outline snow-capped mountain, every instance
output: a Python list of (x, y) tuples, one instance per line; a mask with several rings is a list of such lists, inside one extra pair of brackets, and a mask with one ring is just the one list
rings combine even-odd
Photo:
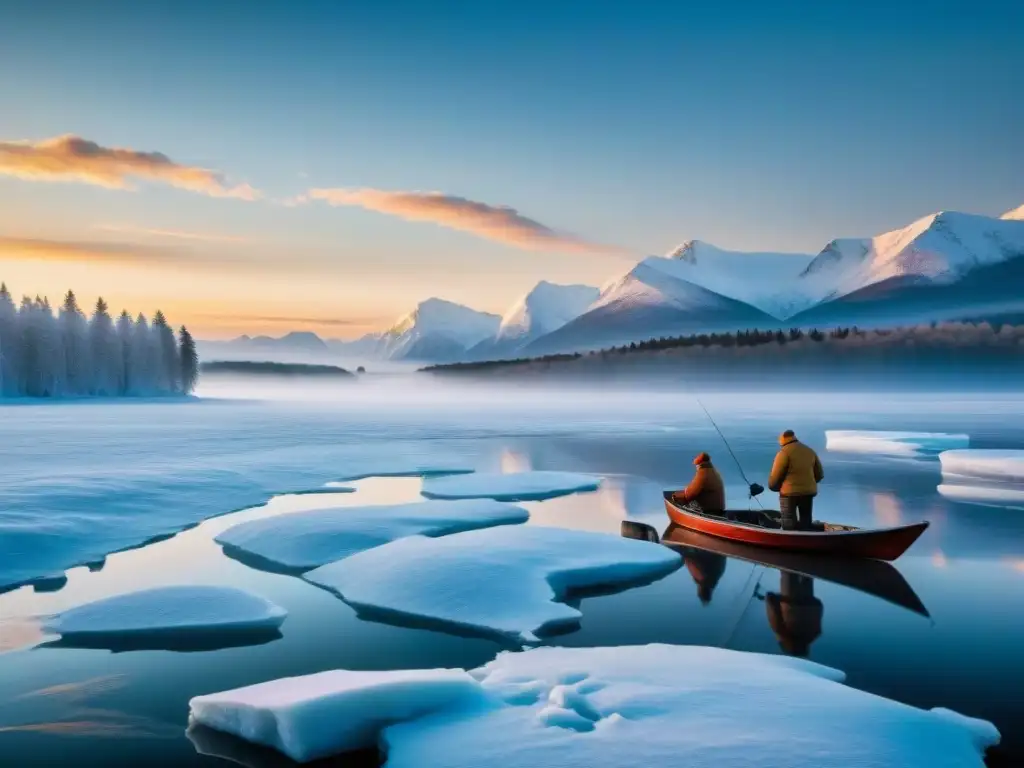
[(777, 325), (775, 318), (747, 303), (715, 292), (690, 280), (696, 273), (693, 263), (676, 258), (649, 257), (618, 278), (605, 285), (598, 299), (586, 312), (555, 331), (536, 340), (525, 347), (524, 353), (535, 354), (595, 349), (654, 337), (758, 327), (766, 328)]
[(853, 322), (878, 325), (939, 320), (995, 318), (1024, 311), (1024, 293), (1020, 276), (1024, 267), (1024, 221), (1006, 217), (1000, 219), (956, 212), (941, 212), (921, 218), (906, 227), (863, 240), (841, 240), (830, 243), (801, 274), (794, 292), (807, 308), (792, 318), (794, 323)]
[(583, 313), (600, 295), (599, 288), (583, 285), (564, 285), (541, 281), (528, 293), (515, 302), (502, 318), (496, 335), (481, 342), (470, 350), (467, 356), (471, 359), (493, 359), (514, 355), (528, 343), (563, 326)]
[(583, 285), (562, 285), (541, 281), (527, 294), (515, 303), (502, 318), (496, 338), (500, 340), (520, 340), (530, 337), (536, 337), (555, 330), (581, 314), (597, 299), (600, 293), (599, 288)]
[(667, 254), (666, 258), (675, 263), (672, 268), (674, 275), (689, 282), (726, 297), (749, 304), (764, 312), (777, 317), (784, 317), (789, 311), (791, 287), (794, 281), (810, 264), (813, 257), (809, 254), (765, 252), (743, 252), (726, 250), (699, 240), (689, 240)]
[(413, 311), (399, 319), (392, 327), (380, 335), (379, 355), (388, 359), (430, 360), (434, 361), (456, 359), (469, 348), (497, 333), (501, 320), (499, 316), (474, 310), (466, 306), (435, 298), (431, 298), (420, 303)]

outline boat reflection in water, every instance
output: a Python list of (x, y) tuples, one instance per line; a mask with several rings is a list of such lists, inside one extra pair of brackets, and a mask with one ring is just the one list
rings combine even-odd
[(654, 527), (626, 520), (621, 527), (621, 534), (626, 537), (661, 543), (680, 552), (697, 588), (699, 600), (707, 605), (725, 570), (728, 558), (734, 558), (780, 571), (780, 590), (762, 594), (756, 585), (753, 595), (764, 602), (769, 625), (778, 639), (780, 648), (789, 655), (806, 657), (813, 642), (821, 635), (824, 606), (814, 593), (815, 578), (842, 585), (876, 597), (926, 617), (930, 614), (910, 585), (894, 566), (881, 560), (815, 555), (767, 549), (718, 538), (671, 525), (659, 536)]

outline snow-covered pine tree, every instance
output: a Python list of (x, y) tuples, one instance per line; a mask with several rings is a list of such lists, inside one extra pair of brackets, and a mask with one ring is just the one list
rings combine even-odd
[(131, 387), (128, 394), (139, 395), (149, 395), (153, 393), (155, 379), (154, 372), (151, 366), (150, 347), (150, 331), (147, 319), (143, 314), (139, 313), (134, 324), (132, 336), (130, 353)]
[(92, 395), (93, 373), (88, 335), (88, 325), (84, 314), (79, 307), (74, 291), (68, 290), (59, 313), (59, 323), (65, 363), (66, 377), (66, 393), (72, 395)]
[(117, 377), (117, 394), (123, 396), (129, 394), (134, 386), (134, 373), (131, 368), (132, 360), (132, 341), (134, 330), (134, 323), (127, 310), (123, 310), (118, 319), (116, 326), (116, 337), (118, 354)]
[(122, 312), (115, 326), (105, 300), (98, 298), (92, 316), (88, 319), (78, 306), (77, 299), (71, 290), (66, 294), (59, 313), (55, 314), (47, 298), (25, 296), (17, 308), (5, 284), (0, 283), (0, 398), (13, 396), (50, 397), (93, 395), (109, 396), (173, 394), (183, 391), (182, 376), (187, 375), (192, 388), (199, 372), (194, 343), (189, 336), (186, 346), (190, 362), (182, 364), (175, 335), (162, 313), (157, 312), (152, 327), (141, 313), (135, 321), (127, 312)]
[(39, 358), (39, 351), (40, 333), (36, 318), (37, 305), (27, 296), (23, 296), (18, 314), (18, 326), (20, 339), (17, 365), (20, 375), (19, 388), (22, 394), (29, 396), (40, 396), (43, 376), (42, 364)]
[(165, 393), (180, 392), (181, 368), (177, 344), (173, 330), (168, 324), (162, 312), (158, 309), (153, 320), (152, 328), (159, 353), (160, 390)]
[(92, 383), (91, 392), (101, 396), (111, 396), (119, 393), (120, 347), (116, 336), (113, 322), (109, 314), (106, 302), (101, 297), (97, 300), (89, 326), (89, 337), (92, 367), (91, 374)]
[(67, 369), (61, 329), (47, 297), (41, 299), (37, 296), (34, 302), (34, 310), (33, 314), (39, 334), (38, 345), (38, 354), (41, 389), (41, 397), (58, 397), (67, 394)]
[(198, 356), (193, 338), (185, 326), (181, 326), (179, 333), (179, 354), (181, 370), (181, 391), (185, 394), (192, 394), (197, 383), (199, 375), (199, 365)]
[(21, 343), (17, 309), (13, 300), (5, 284), (0, 283), (0, 397), (9, 396), (17, 396), (22, 394), (20, 373), (18, 363), (21, 353), (20, 349)]

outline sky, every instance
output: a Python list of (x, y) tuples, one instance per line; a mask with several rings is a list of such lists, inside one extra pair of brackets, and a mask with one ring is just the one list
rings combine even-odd
[(0, 277), (14, 293), (60, 295), (72, 287), (86, 305), (102, 294), (115, 309), (164, 313), (206, 339), (303, 329), (345, 339), (382, 328), (432, 295), (500, 314), (540, 279), (601, 285), (647, 255), (665, 253), (684, 240), (701, 239), (725, 248), (816, 253), (833, 238), (874, 235), (941, 209), (997, 215), (1024, 202), (1024, 4), (1017, 2), (678, 2), (403, 1), (113, 2), (70, 3), (0, 0)]

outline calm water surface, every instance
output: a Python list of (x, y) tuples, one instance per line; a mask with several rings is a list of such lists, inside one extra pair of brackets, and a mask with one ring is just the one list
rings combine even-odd
[[(915, 416), (881, 401), (876, 411), (792, 420), (782, 425), (769, 413), (719, 418), (751, 479), (764, 482), (779, 428), (790, 425), (821, 452), (827, 472), (815, 516), (858, 525), (889, 526), (926, 518), (932, 527), (896, 565), (896, 583), (882, 584), (881, 597), (822, 578), (795, 577), (778, 569), (698, 548), (684, 550), (685, 566), (658, 582), (612, 594), (579, 598), (584, 619), (577, 630), (546, 640), (564, 646), (639, 645), (654, 642), (713, 645), (769, 653), (795, 653), (847, 672), (849, 685), (922, 707), (944, 706), (995, 722), (1005, 738), (997, 760), (1023, 764), (1024, 680), (1024, 509), (953, 502), (935, 492), (941, 477), (936, 459), (824, 453), (824, 428), (920, 429), (969, 432), (974, 447), (1024, 448), (1024, 428), (1018, 415), (974, 400), (941, 404)], [(70, 569), (66, 579), (0, 594), (0, 762), (5, 766), (213, 766), (229, 761), (255, 767), (290, 764), (279, 756), (206, 731), (185, 732), (191, 696), (276, 678), (336, 668), (367, 669), (479, 666), (505, 647), (493, 639), (365, 621), (339, 599), (294, 577), (255, 570), (224, 555), (212, 537), (240, 520), (322, 506), (391, 503), (418, 499), (419, 478), (372, 478), (356, 483), (356, 494), (277, 497), (267, 505), (210, 520), (173, 538), (108, 557), (101, 569)], [(624, 518), (666, 527), (660, 489), (687, 481), (694, 453), (707, 448), (725, 473), (734, 499), (742, 498), (742, 481), (714, 433), (672, 422), (626, 433), (493, 434), (480, 441), (506, 471), (541, 469), (592, 471), (609, 475), (602, 490), (528, 504), (533, 524), (618, 533)], [(88, 649), (68, 647), (40, 635), (32, 617), (131, 589), (182, 584), (231, 584), (252, 590), (289, 609), (280, 637), (257, 645), (201, 650)], [(330, 765), (376, 765), (374, 754), (329, 760)], [(782, 594), (796, 607), (783, 616), (778, 610)], [(903, 605), (884, 599), (886, 589), (899, 591)]]

